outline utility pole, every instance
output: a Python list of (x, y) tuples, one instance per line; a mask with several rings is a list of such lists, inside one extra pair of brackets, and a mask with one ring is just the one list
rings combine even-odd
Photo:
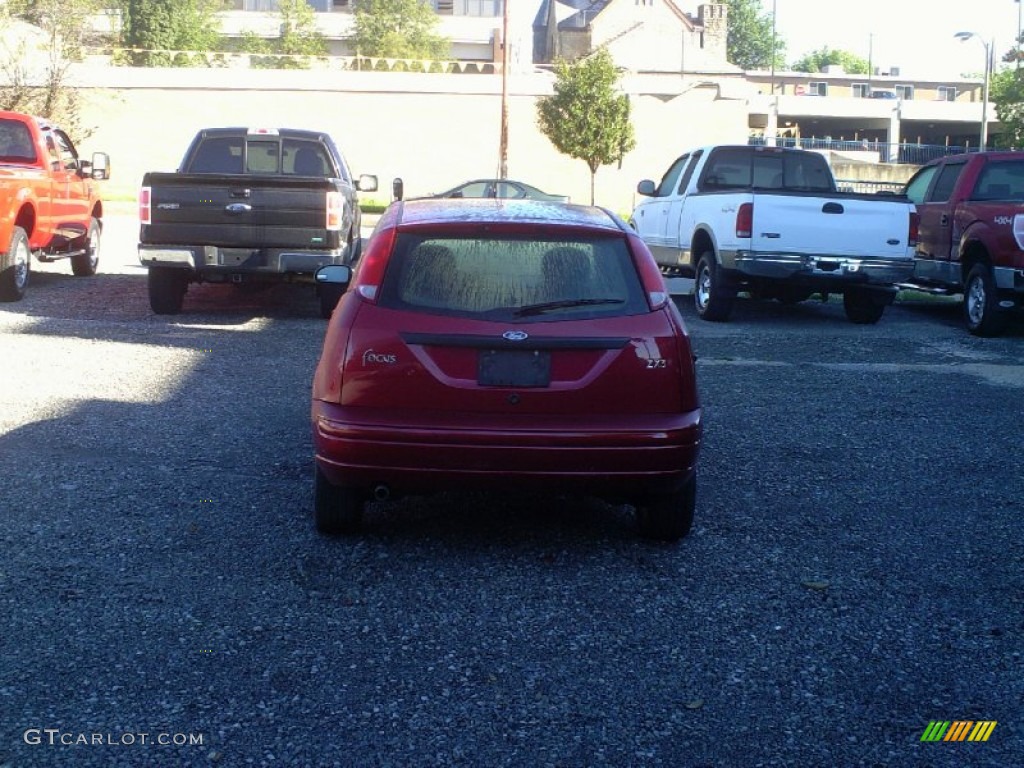
[(873, 63), (873, 33), (869, 33), (868, 71), (868, 75), (867, 96), (870, 97), (872, 89)]
[(1021, 64), (1021, 57), (1022, 53), (1021, 48), (1022, 22), (1022, 17), (1021, 13), (1024, 2), (1021, 0), (1016, 0), (1018, 7), (1018, 19), (1015, 62), (1016, 68), (1019, 71)]
[(508, 179), (508, 74), (510, 58), (509, 43), (509, 0), (503, 0), (502, 54), (502, 80), (499, 155), (499, 178)]

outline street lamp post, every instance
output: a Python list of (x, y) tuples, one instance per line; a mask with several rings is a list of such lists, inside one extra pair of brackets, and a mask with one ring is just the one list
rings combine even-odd
[(987, 144), (987, 110), (989, 98), (989, 90), (992, 68), (992, 52), (994, 40), (987, 42), (976, 33), (972, 32), (957, 32), (954, 37), (962, 41), (974, 38), (980, 42), (984, 48), (985, 54), (985, 63), (983, 81), (982, 108), (982, 114), (979, 138), (979, 151), (985, 151)]

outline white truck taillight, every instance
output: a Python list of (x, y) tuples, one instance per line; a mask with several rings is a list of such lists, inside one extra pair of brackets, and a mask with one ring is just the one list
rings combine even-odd
[(141, 187), (138, 198), (138, 208), (140, 224), (146, 225), (151, 224), (151, 187)]
[(326, 193), (326, 222), (325, 226), (328, 231), (340, 231), (342, 228), (342, 223), (344, 215), (344, 208), (345, 202), (340, 192), (336, 191), (330, 191)]
[(750, 238), (752, 234), (753, 206), (753, 202), (746, 202), (741, 204), (736, 214), (735, 229), (736, 238)]

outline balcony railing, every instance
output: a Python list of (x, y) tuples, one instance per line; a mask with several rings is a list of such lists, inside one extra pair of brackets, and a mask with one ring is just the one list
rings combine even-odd
[[(880, 162), (921, 165), (944, 156), (976, 151), (976, 147), (967, 148), (955, 145), (934, 145), (910, 143), (890, 143), (870, 141), (836, 140), (824, 138), (807, 138), (777, 137), (774, 141), (775, 146), (843, 152), (868, 152), (876, 154)], [(754, 136), (747, 139), (750, 145), (765, 145), (769, 142), (764, 136)]]

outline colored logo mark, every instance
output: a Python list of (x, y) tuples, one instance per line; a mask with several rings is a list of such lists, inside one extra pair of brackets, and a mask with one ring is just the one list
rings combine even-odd
[(988, 740), (997, 724), (997, 721), (931, 721), (922, 735), (920, 741), (925, 742), (933, 742), (944, 741), (957, 742), (968, 741), (975, 742)]

